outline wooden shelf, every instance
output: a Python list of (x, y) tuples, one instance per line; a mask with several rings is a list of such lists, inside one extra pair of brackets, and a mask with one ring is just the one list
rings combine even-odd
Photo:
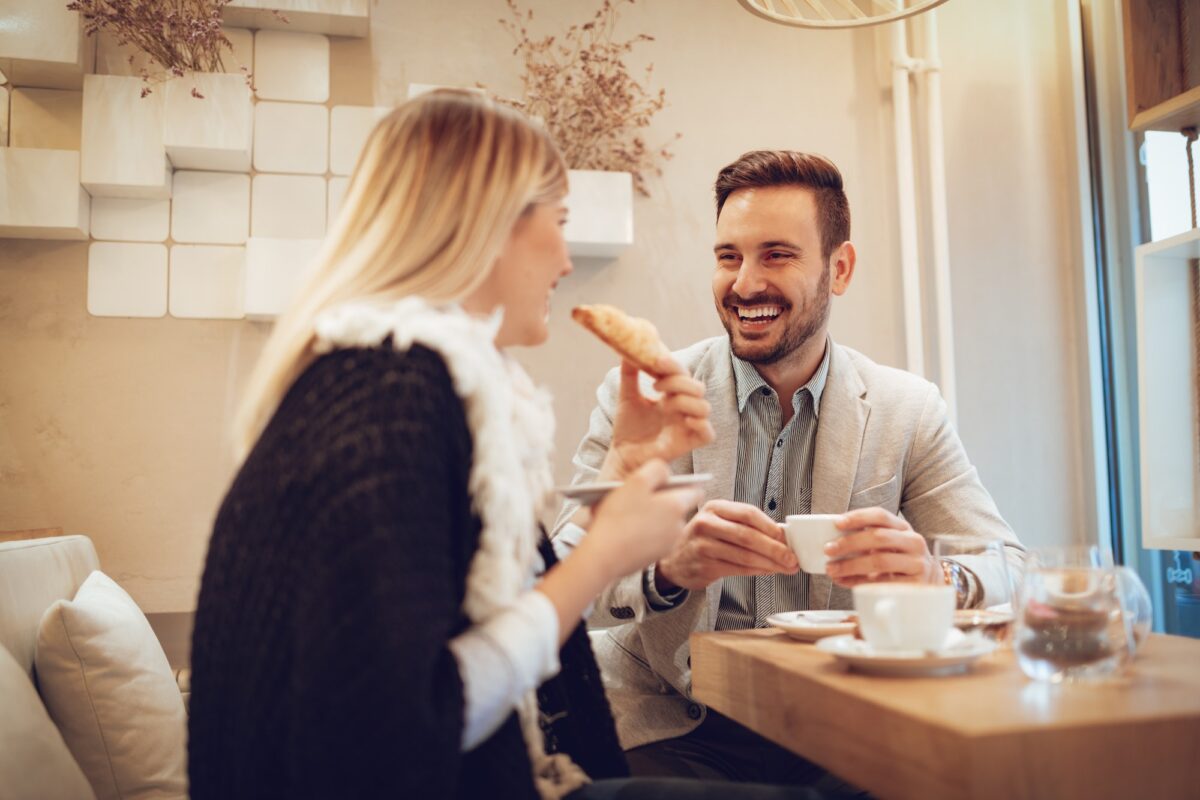
[(1136, 132), (1153, 131), (1162, 131), (1177, 132), (1186, 127), (1200, 127), (1200, 85), (1144, 111), (1135, 114), (1129, 127)]
[[(1136, 131), (1156, 130), (1177, 132), (1183, 128), (1200, 125), (1200, 0), (1123, 0), (1124, 41), (1129, 127)], [(1183, 41), (1184, 31), (1190, 32), (1190, 41)]]

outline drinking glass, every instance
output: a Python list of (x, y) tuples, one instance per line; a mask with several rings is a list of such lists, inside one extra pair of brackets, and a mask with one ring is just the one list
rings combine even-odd
[(942, 535), (933, 538), (933, 555), (940, 561), (951, 561), (963, 570), (970, 590), (967, 607), (959, 609), (955, 616), (955, 626), (967, 633), (977, 631), (1003, 644), (1009, 637), (1017, 590), (1022, 570), (1018, 556), (1015, 565), (1006, 549), (1004, 539), (974, 535)]
[(1019, 597), (1014, 646), (1020, 666), (1028, 677), (1055, 683), (1100, 681), (1119, 675), (1128, 667), (1134, 651), (1133, 616), (1125, 599), (1118, 574), (1107, 551), (1094, 547), (1037, 548), (1032, 554)]

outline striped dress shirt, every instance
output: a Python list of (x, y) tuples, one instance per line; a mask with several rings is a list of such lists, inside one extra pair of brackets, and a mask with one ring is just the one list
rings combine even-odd
[[(792, 396), (793, 417), (782, 426), (780, 402), (775, 392), (750, 363), (731, 355), (739, 412), (739, 435), (733, 500), (760, 507), (771, 519), (782, 523), (788, 514), (808, 514), (811, 509), (813, 459), (820, 401), (829, 371), (830, 347), (827, 341), (824, 357), (811, 379)], [(766, 627), (766, 617), (779, 611), (804, 609), (808, 589), (808, 575), (801, 571), (795, 575), (735, 576), (724, 577), (715, 630), (728, 630)]]

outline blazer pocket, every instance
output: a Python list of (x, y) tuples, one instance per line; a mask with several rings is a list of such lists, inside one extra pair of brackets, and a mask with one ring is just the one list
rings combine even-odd
[(898, 510), (899, 505), (898, 501), (899, 485), (898, 475), (894, 475), (884, 483), (872, 486), (852, 494), (849, 500), (849, 510), (861, 508), (882, 507), (894, 513)]

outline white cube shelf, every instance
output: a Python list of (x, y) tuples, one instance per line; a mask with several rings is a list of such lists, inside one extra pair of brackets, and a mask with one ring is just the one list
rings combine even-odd
[(338, 214), (341, 210), (350, 178), (340, 177), (335, 176), (328, 181), (328, 207), (326, 231), (331, 229)]
[(330, 115), (330, 171), (335, 175), (350, 175), (365, 143), (378, 121), (392, 110), (386, 107), (352, 106), (334, 106)]
[(88, 310), (93, 316), (114, 317), (161, 317), (166, 314), (168, 293), (168, 255), (166, 246), (160, 244), (95, 242), (89, 248), (87, 299)]
[(170, 170), (164, 146), (163, 92), (159, 91), (142, 98), (142, 81), (133, 77), (101, 75), (86, 75), (84, 81), (82, 117), (81, 179), (92, 196), (167, 198), (170, 193)]
[(80, 154), (75, 151), (0, 147), (0, 237), (14, 238), (65, 239), (87, 239), (89, 231), (90, 198), (79, 184)]
[(174, 245), (170, 251), (169, 311), (172, 316), (182, 318), (225, 319), (239, 319), (244, 317), (243, 298), (245, 279), (245, 248), (202, 245)]
[(69, 90), (19, 88), (12, 91), (10, 107), (10, 145), (14, 147), (71, 150), (79, 151), (81, 147), (82, 109), (82, 92)]
[[(245, 172), (250, 171), (253, 142), (253, 106), (251, 93), (242, 75), (218, 73), (196, 73), (170, 80), (164, 88), (164, 144), (168, 158), (176, 169), (191, 169)], [(203, 97), (193, 96), (194, 91)]]
[(171, 237), (177, 243), (218, 244), (244, 244), (249, 235), (251, 181), (248, 175), (232, 173), (180, 170), (174, 174), (171, 222)]
[(319, 34), (261, 30), (255, 36), (254, 52), (255, 56), (254, 74), (255, 92), (260, 99), (299, 102), (324, 103), (329, 99), (330, 83), (330, 47), (328, 37)]
[[(367, 37), (370, 28), (369, 0), (233, 0), (221, 10), (225, 24), (248, 28), (285, 30), (295, 32), (305, 32), (352, 37)], [(286, 23), (273, 12), (278, 12), (286, 17)]]
[(81, 16), (77, 12), (68, 10), (65, 3), (47, 0), (4, 0), (0, 12), (0, 66), (12, 86), (24, 87), (80, 89), (85, 71), (90, 71), (95, 52), (93, 38), (84, 36)]
[(273, 319), (285, 310), (292, 299), (301, 281), (306, 277), (321, 249), (322, 240), (311, 240), (250, 238), (246, 248), (246, 278), (244, 296), (244, 310), (247, 318), (262, 320)]
[(569, 192), (566, 202), (569, 211), (564, 233), (572, 256), (612, 259), (633, 244), (633, 199), (632, 176), (626, 172), (569, 170)]
[(329, 125), (328, 110), (323, 106), (294, 103), (264, 102), (255, 105), (254, 154), (254, 169), (263, 172), (314, 174), (325, 174), (328, 162), (328, 143)]
[(316, 176), (272, 175), (259, 173), (253, 180), (251, 223), (251, 236), (256, 237), (283, 239), (311, 239), (325, 235), (327, 186), (324, 178)]
[(91, 200), (91, 236), (99, 240), (129, 242), (163, 242), (169, 237), (170, 217), (170, 200), (159, 200), (99, 197)]
[(407, 99), (410, 100), (427, 93), (440, 89), (460, 89), (477, 93), (482, 96), (486, 95), (485, 90), (475, 87), (456, 87), (447, 85), (418, 83), (409, 83), (407, 91)]
[(1142, 544), (1149, 549), (1200, 551), (1200, 500), (1195, 493), (1198, 465), (1195, 452), (1197, 431), (1197, 353), (1193, 344), (1190, 274), (1195, 270), (1194, 261), (1200, 258), (1200, 229), (1195, 229), (1163, 241), (1137, 247), (1135, 274), (1137, 313), (1139, 428), (1141, 484)]

